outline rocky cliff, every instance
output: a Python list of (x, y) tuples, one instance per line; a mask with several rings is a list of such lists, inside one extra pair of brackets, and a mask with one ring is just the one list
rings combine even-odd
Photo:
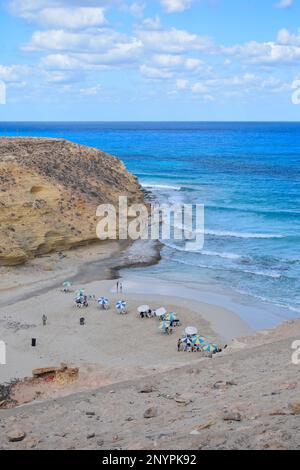
[(31, 257), (47, 253), (51, 251), (66, 249), (97, 240), (96, 235), (96, 207), (102, 203), (118, 204), (118, 196), (127, 195), (129, 203), (143, 201), (143, 194), (136, 177), (129, 173), (121, 161), (96, 149), (86, 147), (60, 139), (38, 138), (0, 138), (0, 265), (14, 265), (23, 263)]

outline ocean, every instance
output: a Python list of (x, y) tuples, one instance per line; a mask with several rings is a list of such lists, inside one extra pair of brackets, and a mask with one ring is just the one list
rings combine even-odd
[(188, 284), (203, 294), (203, 299), (223, 304), (224, 298), (228, 299), (227, 305), (241, 315), (255, 328), (272, 326), (284, 320), (300, 317), (300, 123), (161, 123), (152, 123), (0, 123), (0, 135), (60, 137), (85, 145), (92, 146), (117, 156), (124, 161), (128, 169), (138, 177), (142, 185), (151, 190), (159, 200), (175, 203), (197, 203), (205, 205), (205, 244), (202, 251), (189, 253), (180, 250), (176, 244), (166, 243), (163, 247), (161, 261), (155, 266), (134, 269), (134, 275), (167, 280), (177, 284)]

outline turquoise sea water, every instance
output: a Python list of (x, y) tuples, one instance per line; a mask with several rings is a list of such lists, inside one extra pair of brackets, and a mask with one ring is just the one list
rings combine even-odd
[[(28, 123), (1, 123), (0, 135), (40, 136), (61, 137), (83, 144), (96, 147), (120, 157), (131, 171), (137, 175), (143, 185), (150, 188), (160, 199), (172, 202), (205, 203), (205, 247), (200, 253), (189, 253), (178, 250), (172, 243), (164, 246), (160, 265), (137, 271), (143, 275), (183, 282), (190, 282), (204, 290), (210, 287), (213, 291), (233, 297), (241, 304), (253, 305), (253, 316), (257, 306), (264, 306), (259, 315), (266, 313), (266, 326), (275, 322), (274, 318), (282, 319), (300, 316), (300, 124), (293, 123)], [(271, 314), (272, 320), (267, 321), (267, 315)]]

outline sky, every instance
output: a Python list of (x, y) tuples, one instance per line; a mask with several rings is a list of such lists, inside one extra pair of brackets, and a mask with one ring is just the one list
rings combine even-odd
[(265, 121), (298, 121), (300, 117), (300, 99), (295, 99), (295, 94), (300, 87), (300, 0), (7, 0), (0, 0), (0, 90), (6, 87), (6, 104), (0, 104), (0, 121)]

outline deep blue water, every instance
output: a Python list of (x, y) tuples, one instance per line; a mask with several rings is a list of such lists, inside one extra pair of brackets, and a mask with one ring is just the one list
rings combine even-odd
[(206, 234), (204, 250), (197, 254), (178, 251), (173, 245), (164, 247), (161, 264), (148, 269), (144, 274), (159, 276), (169, 279), (179, 279), (198, 283), (199, 287), (209, 285), (227, 292), (238, 293), (252, 299), (261, 299), (271, 308), (275, 307), (284, 319), (300, 314), (300, 292), (299, 288), (300, 260), (300, 124), (294, 123), (1, 123), (0, 135), (40, 136), (61, 137), (83, 144), (99, 148), (120, 157), (131, 171), (137, 175), (142, 183), (151, 187), (158, 197), (175, 202), (205, 203)]

